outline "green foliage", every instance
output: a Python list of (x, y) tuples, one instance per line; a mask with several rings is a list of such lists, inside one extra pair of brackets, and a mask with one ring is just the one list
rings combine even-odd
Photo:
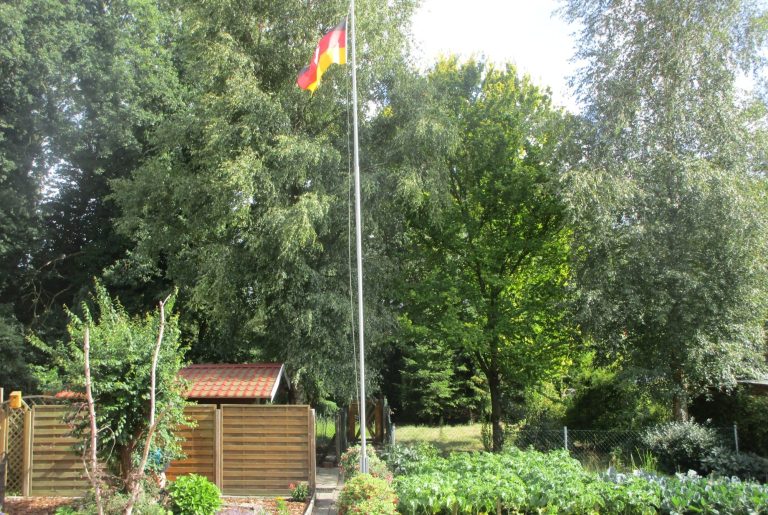
[(511, 513), (600, 513), (641, 515), (687, 513), (763, 513), (768, 499), (768, 486), (728, 479), (702, 478), (693, 473), (671, 477), (658, 476), (639, 471), (629, 474), (621, 474), (613, 470), (601, 475), (588, 472), (563, 451), (544, 454), (536, 451), (512, 450), (501, 454), (479, 453), (453, 455), (447, 458), (435, 458), (395, 480), (394, 484), (399, 498), (399, 512), (409, 514), (455, 513), (491, 513), (499, 510)]
[(388, 482), (380, 478), (367, 474), (359, 474), (346, 481), (338, 500), (339, 515), (351, 514), (370, 515), (396, 515), (397, 499), (394, 491)]
[(382, 456), (387, 466), (395, 476), (406, 475), (415, 470), (418, 470), (424, 462), (428, 462), (438, 457), (439, 453), (437, 448), (432, 444), (422, 442), (414, 445), (408, 445), (398, 444), (387, 446), (382, 454)]
[(18, 390), (25, 392), (33, 392), (37, 382), (34, 377), (28, 363), (30, 356), (29, 347), (25, 345), (23, 330), (21, 325), (13, 314), (10, 305), (0, 304), (0, 355), (4, 356), (0, 364), (0, 383), (7, 392)]
[[(90, 331), (92, 390), (96, 406), (97, 424), (101, 430), (99, 450), (125, 477), (133, 467), (135, 455), (147, 429), (149, 414), (150, 376), (153, 354), (157, 339), (160, 321), (158, 312), (132, 318), (119, 303), (111, 298), (104, 286), (96, 281), (92, 307), (84, 303), (81, 307), (82, 316), (69, 312), (69, 342), (50, 348), (38, 340), (37, 345), (49, 351), (59, 371), (65, 387), (76, 392), (84, 392), (83, 338), (86, 326)], [(158, 425), (154, 440), (155, 448), (162, 448), (168, 457), (179, 453), (179, 444), (173, 433), (184, 420), (183, 409), (186, 404), (182, 396), (183, 386), (177, 374), (182, 365), (183, 350), (180, 345), (177, 317), (172, 314), (173, 298), (166, 303), (166, 324), (158, 361), (156, 396), (156, 409)]]
[(278, 515), (287, 515), (290, 513), (288, 507), (287, 503), (284, 498), (279, 497), (275, 499), (275, 504), (277, 512)]
[(596, 366), (591, 356), (575, 370), (576, 374), (570, 385), (574, 392), (568, 400), (563, 424), (574, 429), (601, 429), (606, 430), (629, 429), (635, 430), (663, 422), (669, 415), (668, 409), (653, 399), (651, 395), (635, 381), (631, 374), (623, 374), (613, 370), (619, 367), (603, 368)]
[(221, 493), (216, 485), (212, 483), (205, 477), (193, 474), (178, 477), (168, 488), (173, 506), (174, 513), (181, 515), (214, 515), (221, 505)]
[[(174, 43), (180, 79), (184, 88), (183, 107), (158, 123), (153, 135), (154, 151), (130, 177), (113, 181), (114, 198), (121, 210), (119, 231), (136, 242), (134, 253), (113, 269), (154, 270), (164, 279), (179, 284), (190, 334), (195, 337), (191, 358), (198, 360), (229, 361), (274, 360), (286, 363), (290, 375), (313, 402), (328, 397), (345, 402), (353, 396), (354, 380), (351, 339), (348, 269), (348, 230), (347, 121), (345, 77), (349, 67), (332, 67), (314, 96), (295, 87), (296, 71), (308, 61), (320, 36), (343, 17), (349, 3), (334, 0), (304, 5), (296, 2), (211, 2), (178, 4), (179, 25), (186, 29)], [(358, 37), (368, 43), (360, 48), (358, 81), (361, 106), (384, 95), (381, 81), (402, 67), (407, 49), (405, 27), (416, 2), (412, 0), (368, 0), (359, 8)], [(373, 215), (366, 220), (366, 231), (375, 236), (366, 245), (366, 273), (371, 280), (366, 285), (367, 344), (372, 373), (381, 357), (380, 347), (395, 323), (389, 304), (385, 280), (395, 272), (387, 251), (376, 247), (392, 229), (377, 224)]]
[[(474, 372), (484, 375), (491, 400), (491, 417), (494, 424), (494, 449), (503, 445), (498, 430), (502, 416), (501, 391), (519, 391), (565, 369), (574, 343), (574, 332), (567, 319), (569, 232), (564, 223), (563, 208), (558, 196), (557, 172), (562, 162), (560, 140), (566, 136), (565, 117), (551, 106), (549, 97), (511, 66), (501, 70), (480, 62), (459, 63), (456, 58), (439, 61), (425, 79), (414, 79), (395, 95), (380, 121), (382, 137), (390, 137), (398, 150), (397, 169), (408, 201), (406, 218), (407, 267), (402, 278), (404, 325), (410, 338), (419, 337), (413, 356), (433, 357), (424, 373), (434, 376), (454, 367), (441, 349), (448, 347), (470, 361)], [(431, 405), (454, 396), (449, 381), (427, 395), (425, 410), (437, 412)]]
[(292, 483), (288, 486), (291, 491), (291, 500), (298, 501), (302, 502), (306, 500), (309, 494), (309, 486), (307, 482), (300, 482), (296, 484)]
[(729, 427), (736, 423), (739, 437), (741, 450), (755, 453), (762, 456), (768, 456), (768, 396), (752, 395), (748, 389), (741, 387), (731, 393), (717, 392), (710, 392), (696, 399), (691, 406), (691, 415), (697, 419), (711, 421), (712, 426), (723, 427)]
[[(145, 515), (172, 515), (167, 508), (167, 499), (162, 495), (155, 481), (146, 479), (141, 481), (141, 492), (134, 506), (134, 513)], [(101, 496), (105, 513), (109, 515), (123, 514), (129, 499), (129, 494), (108, 486), (101, 489)], [(70, 511), (65, 511), (62, 515), (98, 515), (98, 508), (93, 490), (91, 490), (83, 497), (78, 499), (69, 507)]]
[(720, 439), (716, 431), (691, 421), (688, 422), (671, 422), (648, 429), (642, 435), (643, 444), (657, 457), (659, 466), (662, 471), (669, 473), (692, 470), (701, 473), (706, 470), (704, 460), (710, 450), (720, 445)]
[(743, 480), (754, 480), (768, 483), (768, 459), (755, 454), (742, 452), (738, 454), (732, 450), (722, 447), (714, 447), (708, 451), (702, 460), (702, 464), (705, 470), (716, 475), (724, 477), (737, 477)]
[(584, 159), (566, 178), (569, 210), (574, 223), (574, 272), (579, 292), (579, 319), (585, 332), (594, 338), (602, 357), (612, 362), (621, 357), (623, 366), (673, 407), (676, 420), (685, 420), (690, 399), (712, 387), (733, 388), (738, 377), (752, 377), (764, 369), (764, 321), (768, 303), (766, 194), (762, 174), (765, 146), (763, 108), (753, 108), (738, 98), (736, 80), (738, 72), (760, 68), (766, 28), (753, 4), (737, 0), (718, 2), (634, 1), (598, 2), (567, 0), (566, 17), (582, 25), (578, 54), (585, 62), (576, 81), (585, 104)]
[[(353, 477), (360, 473), (360, 457), (361, 445), (356, 445), (347, 449), (339, 459), (339, 467), (345, 480)], [(372, 445), (366, 445), (366, 452), (368, 459), (368, 473), (375, 477), (391, 480), (392, 473), (387, 467), (386, 463), (380, 459)]]

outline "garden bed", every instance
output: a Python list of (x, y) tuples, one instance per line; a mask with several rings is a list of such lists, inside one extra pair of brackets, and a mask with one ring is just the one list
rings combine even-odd
[[(5, 512), (9, 515), (51, 515), (60, 507), (72, 504), (77, 499), (69, 497), (7, 497), (5, 501)], [(277, 503), (276, 499), (254, 497), (224, 497), (222, 499), (222, 509), (218, 512), (222, 515), (234, 515), (259, 513), (260, 508), (266, 513), (277, 513)], [(286, 499), (285, 503), (288, 513), (292, 515), (303, 515), (306, 509), (307, 503), (291, 501)]]

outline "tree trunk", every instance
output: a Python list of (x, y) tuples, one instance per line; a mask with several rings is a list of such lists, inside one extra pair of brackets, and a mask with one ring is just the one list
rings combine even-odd
[(687, 392), (684, 375), (681, 369), (677, 369), (674, 373), (674, 381), (675, 391), (673, 395), (673, 419), (678, 422), (688, 422), (688, 403), (689, 399)]
[(502, 452), (504, 443), (504, 436), (501, 424), (502, 411), (501, 402), (501, 381), (499, 372), (494, 370), (486, 374), (488, 381), (491, 400), (491, 415), (492, 437), (492, 452)]
[(689, 417), (688, 410), (688, 396), (684, 391), (680, 391), (675, 393), (673, 399), (673, 419), (678, 422), (687, 422)]

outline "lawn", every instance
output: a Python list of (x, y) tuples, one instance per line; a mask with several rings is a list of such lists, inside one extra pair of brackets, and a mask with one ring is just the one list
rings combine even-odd
[(459, 451), (484, 451), (481, 434), (482, 423), (464, 425), (432, 427), (428, 426), (397, 426), (395, 433), (396, 442), (402, 444), (414, 444), (424, 442), (433, 444), (444, 453)]

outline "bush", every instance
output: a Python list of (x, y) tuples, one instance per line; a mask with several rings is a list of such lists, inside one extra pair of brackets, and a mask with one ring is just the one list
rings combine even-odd
[(670, 474), (680, 471), (694, 470), (699, 473), (706, 473), (706, 468), (703, 461), (712, 448), (719, 446), (720, 442), (718, 435), (714, 430), (693, 422), (671, 422), (647, 430), (642, 436), (642, 441), (658, 459), (659, 468), (663, 471)]
[(307, 482), (300, 482), (296, 484), (292, 483), (288, 486), (291, 491), (291, 499), (295, 501), (304, 502), (307, 498), (309, 494), (309, 486)]
[(358, 474), (346, 482), (339, 496), (338, 503), (339, 515), (350, 514), (383, 515), (396, 514), (397, 498), (394, 491), (388, 482), (380, 478), (375, 477), (369, 474)]
[[(360, 455), (361, 445), (356, 445), (348, 449), (341, 457), (339, 461), (340, 470), (346, 480), (350, 479), (360, 473)], [(380, 459), (372, 445), (366, 445), (366, 452), (368, 459), (368, 473), (373, 476), (385, 479), (391, 482), (392, 474), (385, 464)]]
[(204, 477), (195, 474), (191, 474), (180, 477), (169, 486), (169, 491), (172, 503), (174, 513), (182, 515), (211, 515), (215, 513), (221, 505), (220, 492), (217, 486)]
[(438, 458), (439, 454), (437, 449), (433, 444), (422, 442), (414, 445), (407, 445), (397, 444), (387, 447), (382, 454), (382, 456), (389, 470), (395, 475), (400, 475), (407, 474), (419, 469), (422, 464), (434, 459)]
[(703, 459), (703, 466), (709, 472), (725, 477), (737, 477), (743, 480), (756, 480), (764, 482), (768, 482), (768, 459), (763, 458), (751, 453), (742, 453), (738, 454), (728, 449), (721, 447), (716, 447), (709, 452)]

